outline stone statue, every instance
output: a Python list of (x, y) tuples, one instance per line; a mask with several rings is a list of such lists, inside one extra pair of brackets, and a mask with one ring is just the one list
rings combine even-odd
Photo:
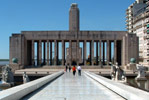
[(143, 65), (139, 64), (137, 64), (136, 67), (138, 72), (138, 76), (135, 78), (145, 78), (145, 67)]
[(24, 73), (23, 71), (23, 82), (24, 84), (30, 81), (28, 76), (25, 71)]
[(109, 63), (111, 66), (111, 79), (114, 80), (115, 80), (116, 72), (116, 68), (110, 61)]
[(118, 64), (117, 62), (115, 66), (116, 68), (115, 80), (118, 81), (119, 80), (126, 81), (125, 73), (124, 72), (118, 65)]
[(14, 82), (14, 77), (10, 67), (8, 66), (10, 65), (5, 65), (7, 66), (3, 66), (2, 69), (2, 83), (8, 83), (13, 84)]

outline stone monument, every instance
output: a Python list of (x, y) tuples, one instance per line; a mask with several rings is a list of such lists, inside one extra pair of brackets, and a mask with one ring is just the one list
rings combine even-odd
[[(136, 59), (136, 63), (138, 63), (138, 58), (139, 50), (138, 45), (139, 39), (136, 35), (136, 34), (129, 33), (125, 31), (93, 31), (89, 30), (85, 31), (84, 30), (80, 30), (80, 11), (78, 5), (79, 4), (73, 3), (70, 8), (69, 11), (69, 30), (63, 31), (21, 31), (21, 33), (14, 33), (10, 38), (10, 64), (12, 64), (13, 63), (12, 58), (16, 58), (18, 59), (18, 63), (17, 64), (21, 65), (18, 67), (14, 66), (15, 64), (11, 65), (14, 70), (31, 67), (45, 65), (50, 67), (48, 68), (53, 68), (50, 66), (63, 67), (64, 67), (66, 63), (71, 65), (74, 61), (77, 64), (81, 63), (82, 66), (86, 68), (88, 67), (95, 68), (93, 67), (108, 66), (109, 68), (108, 62), (111, 62), (113, 59), (113, 63), (118, 62), (118, 64), (122, 66), (126, 66), (130, 62), (130, 58), (134, 58)], [(90, 57), (89, 61), (86, 60), (89, 55)], [(67, 47), (66, 43), (69, 43), (69, 46)], [(114, 54), (112, 59), (111, 54)], [(113, 51), (111, 48), (113, 44)], [(68, 55), (68, 57), (65, 56)], [(81, 43), (82, 45), (79, 44)], [(61, 44), (62, 46), (59, 45)], [(36, 66), (35, 64), (36, 61)]]
[(110, 62), (109, 61), (109, 65), (111, 65), (111, 79), (114, 80), (115, 80), (116, 72), (116, 67)]
[(23, 82), (24, 84), (30, 81), (28, 76), (25, 71), (24, 73), (23, 71)]
[(145, 82), (146, 84), (147, 78), (145, 76), (145, 67), (143, 65), (139, 64), (138, 65), (137, 63), (136, 68), (138, 72), (138, 74), (136, 78), (134, 79), (136, 80), (139, 87), (143, 89), (145, 89), (145, 84), (146, 86)]
[(141, 78), (146, 78), (145, 75), (145, 67), (142, 65), (140, 64), (138, 64), (137, 63), (136, 68), (138, 72), (138, 74), (136, 78), (138, 79)]
[(14, 76), (12, 72), (10, 67), (8, 66), (10, 65), (5, 65), (7, 66), (3, 66), (2, 69), (2, 84), (0, 86), (4, 87), (2, 86), (7, 87), (14, 85)]
[(119, 67), (117, 62), (116, 65), (114, 65), (110, 63), (111, 65), (111, 76), (112, 80), (118, 81), (122, 81), (126, 82), (126, 78), (125, 75), (124, 70), (121, 69), (120, 66)]

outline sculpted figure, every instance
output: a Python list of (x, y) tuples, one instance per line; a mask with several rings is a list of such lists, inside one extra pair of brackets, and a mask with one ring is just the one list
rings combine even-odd
[(23, 82), (24, 84), (30, 81), (27, 74), (25, 73), (27, 72), (23, 72)]
[(7, 65), (3, 67), (2, 70), (2, 82), (5, 83), (13, 83), (14, 81), (14, 77), (12, 71), (11, 73), (11, 68)]
[(116, 75), (115, 80), (121, 80), (125, 81), (126, 78), (124, 72), (118, 65), (118, 63), (116, 63)]
[(138, 75), (136, 78), (144, 78), (145, 76), (145, 69), (143, 65), (137, 64), (136, 69), (137, 67)]
[(110, 61), (109, 63), (111, 66), (111, 79), (114, 80), (115, 80), (116, 74), (116, 68)]

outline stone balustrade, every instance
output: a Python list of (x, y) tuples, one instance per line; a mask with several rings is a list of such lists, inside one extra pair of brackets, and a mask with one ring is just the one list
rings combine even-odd
[(144, 91), (130, 86), (117, 82), (111, 80), (98, 75), (94, 74), (90, 72), (85, 72), (85, 74), (86, 74), (90, 77), (97, 81), (101, 84), (114, 92), (118, 94), (124, 98), (128, 100), (148, 100), (149, 98), (149, 93)]
[(46, 76), (36, 80), (30, 82), (25, 84), (21, 85), (5, 90), (1, 91), (0, 94), (0, 100), (18, 100), (25, 96), (26, 95), (40, 88), (44, 85), (47, 84), (47, 83), (52, 81), (63, 74), (65, 72), (61, 71), (56, 73), (55, 73), (51, 75)]

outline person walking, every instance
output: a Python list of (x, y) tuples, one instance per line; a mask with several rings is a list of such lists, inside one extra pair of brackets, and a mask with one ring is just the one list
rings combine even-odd
[(66, 64), (66, 68), (65, 69), (67, 73), (68, 66)]
[(72, 70), (73, 72), (74, 77), (76, 72), (76, 68), (77, 67), (73, 66)]
[(69, 73), (71, 70), (71, 66), (69, 64)]
[(79, 66), (77, 67), (78, 73), (78, 75), (81, 76), (81, 66)]

